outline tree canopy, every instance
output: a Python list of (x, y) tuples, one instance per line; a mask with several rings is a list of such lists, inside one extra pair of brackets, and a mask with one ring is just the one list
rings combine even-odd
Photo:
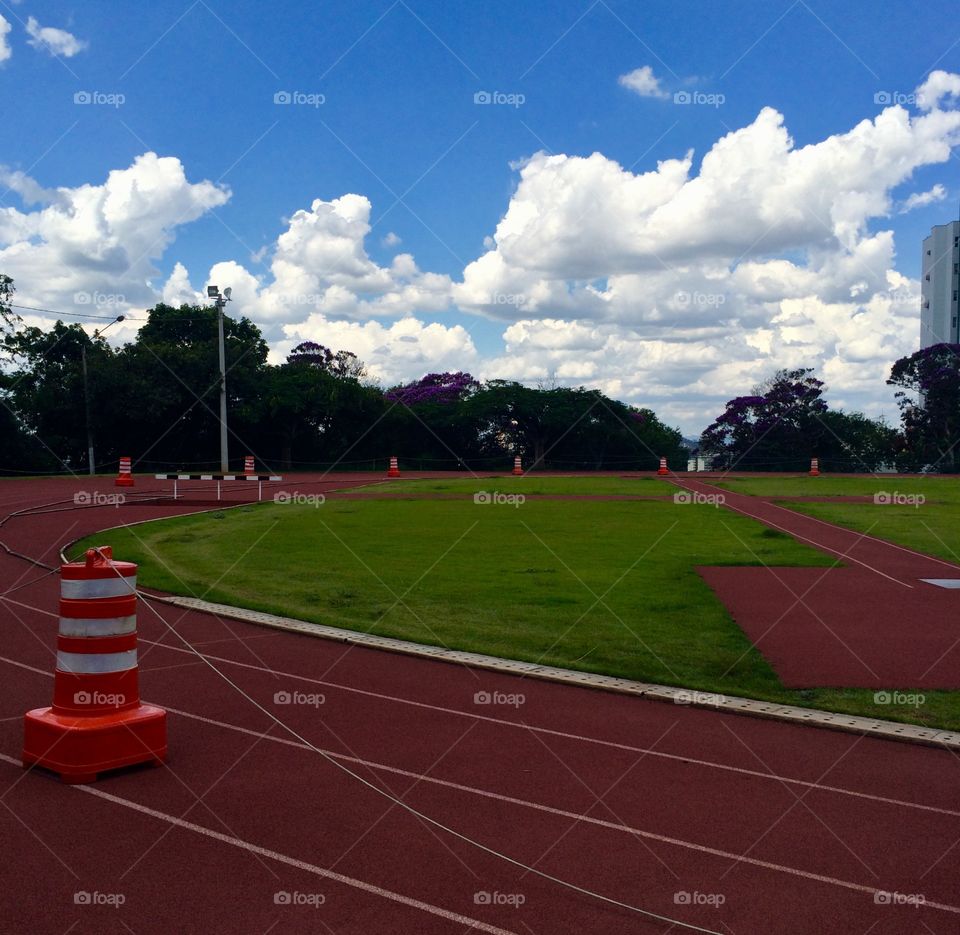
[[(464, 371), (431, 374), (384, 392), (369, 379), (365, 365), (354, 353), (307, 341), (296, 346), (281, 364), (269, 364), (267, 346), (259, 329), (249, 319), (223, 319), (231, 456), (235, 462), (252, 452), (263, 465), (278, 469), (314, 465), (369, 466), (393, 454), (426, 468), (506, 468), (518, 453), (528, 466), (579, 469), (654, 468), (660, 455), (678, 463), (686, 458), (679, 432), (662, 424), (651, 410), (635, 410), (591, 388), (533, 387), (500, 379), (483, 383)], [(0, 427), (11, 441), (0, 465), (23, 470), (86, 469), (86, 393), (98, 464), (109, 471), (121, 455), (131, 454), (140, 469), (209, 469), (219, 463), (219, 370), (216, 308), (158, 304), (133, 339), (114, 350), (102, 337), (90, 337), (80, 325), (58, 322), (48, 330), (28, 326), (7, 334), (2, 343), (12, 363), (0, 380)]]

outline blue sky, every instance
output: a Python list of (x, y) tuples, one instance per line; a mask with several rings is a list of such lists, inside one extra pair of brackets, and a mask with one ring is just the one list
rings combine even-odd
[[(562, 186), (567, 198), (603, 199), (604, 174), (612, 165), (639, 176), (694, 151), (689, 180), (717, 141), (754, 123), (764, 107), (778, 111), (797, 151), (843, 134), (898, 102), (915, 119), (919, 112), (910, 96), (934, 71), (960, 72), (960, 29), (954, 5), (862, 2), (636, 2), (568, 0), (539, 4), (359, 0), (328, 3), (157, 3), (118, 14), (118, 7), (23, 1), (0, 5), (10, 55), (0, 66), (7, 122), (0, 157), (8, 173), (22, 171), (46, 191), (68, 188), (73, 212), (82, 186), (103, 186), (110, 171), (129, 169), (144, 152), (178, 159), (188, 184), (211, 183), (231, 193), (220, 205), (207, 200), (181, 223), (156, 204), (157, 230), (165, 245), (135, 272), (160, 295), (177, 262), (186, 269), (191, 289), (201, 290), (214, 264), (232, 261), (269, 289), (280, 238), (295, 213), (354, 193), (369, 200), (369, 232), (358, 241), (371, 270), (387, 270), (397, 252), (413, 254), (417, 269), (464, 283), (464, 268), (491, 250), (502, 253), (524, 285), (516, 301), (457, 297), (418, 304), (416, 297), (365, 309), (328, 301), (321, 317), (293, 332), (282, 328), (311, 312), (310, 300), (264, 314), (261, 324), (279, 353), (298, 337), (357, 342), (385, 383), (459, 365), (487, 375), (599, 385), (628, 401), (652, 405), (687, 431), (700, 431), (726, 398), (749, 390), (749, 380), (804, 359), (823, 369), (839, 404), (894, 414), (881, 375), (906, 344), (912, 310), (868, 308), (877, 283), (838, 282), (830, 295), (755, 294), (724, 282), (693, 318), (669, 319), (669, 334), (654, 331), (679, 283), (719, 282), (714, 266), (781, 259), (822, 274), (824, 241), (790, 232), (758, 250), (722, 249), (724, 233), (683, 253), (681, 232), (647, 264), (628, 247), (629, 263), (592, 259), (567, 282), (568, 302), (557, 298), (565, 266), (576, 271), (605, 227), (579, 230), (577, 214), (516, 244), (490, 242), (520, 186), (520, 166), (538, 152), (574, 158), (602, 154), (602, 173), (573, 162), (553, 182), (549, 165), (538, 171), (536, 192), (515, 205), (541, 218), (554, 209), (550, 192)], [(122, 294), (132, 312), (149, 304), (147, 293), (131, 294), (117, 265), (91, 256), (90, 237), (49, 230), (42, 213), (66, 210), (49, 194), (30, 204), (17, 184), (0, 201), (17, 212), (18, 232), (0, 239), (0, 271), (12, 270), (22, 301), (77, 312), (77, 293)], [(882, 230), (894, 233), (889, 268), (915, 281), (923, 235), (958, 212), (956, 128), (937, 130), (950, 156), (934, 151), (900, 174), (886, 172), (874, 186), (888, 207), (856, 218), (861, 243)], [(863, 325), (892, 331), (887, 344), (843, 355), (855, 327), (828, 333), (820, 316), (781, 305), (802, 298), (830, 304), (829, 323), (866, 315)], [(317, 294), (336, 283), (363, 302), (378, 294), (377, 275), (313, 283)], [(101, 234), (131, 261), (135, 252), (107, 199)], [(655, 91), (641, 96), (617, 79), (649, 67)], [(393, 333), (403, 317), (439, 326), (444, 335)], [(53, 257), (73, 270), (58, 287), (41, 274)], [(655, 287), (643, 279), (659, 263), (677, 270), (677, 279)], [(63, 30), (84, 46), (74, 52), (62, 36), (35, 37), (43, 26)], [(909, 194), (932, 192), (930, 203), (900, 214)], [(754, 358), (743, 352), (756, 331), (770, 332)], [(718, 355), (723, 327), (736, 330), (737, 345)], [(790, 331), (798, 313), (823, 340)], [(474, 103), (483, 91), (500, 93), (513, 103)], [(53, 247), (28, 263), (22, 251), (46, 242)], [(258, 320), (258, 303), (249, 289), (242, 312)], [(302, 258), (329, 253), (319, 241), (296, 254)], [(304, 103), (274, 103), (282, 91), (299, 92)], [(836, 253), (857, 252), (834, 228)], [(948, 93), (939, 106), (950, 116), (958, 101)], [(840, 213), (843, 191), (820, 214)], [(716, 206), (729, 216), (736, 193)], [(609, 224), (629, 227), (630, 219), (613, 214)], [(851, 286), (855, 304), (836, 301)], [(83, 91), (97, 97), (93, 103), (74, 102)], [(705, 103), (676, 103), (679, 92)], [(614, 280), (630, 276), (627, 293)], [(734, 358), (744, 366), (717, 369)], [(382, 243), (391, 231), (401, 243)]]

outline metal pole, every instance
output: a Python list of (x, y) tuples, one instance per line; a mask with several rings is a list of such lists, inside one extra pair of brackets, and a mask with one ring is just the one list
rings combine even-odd
[(223, 308), (225, 301), (223, 297), (217, 298), (220, 381), (220, 445), (221, 473), (225, 474), (229, 472), (228, 453), (227, 406), (224, 337)]
[(91, 422), (86, 351), (85, 345), (81, 345), (82, 361), (82, 370), (84, 393), (84, 403), (87, 441), (88, 457), (88, 474), (93, 475), (95, 471), (94, 447)]

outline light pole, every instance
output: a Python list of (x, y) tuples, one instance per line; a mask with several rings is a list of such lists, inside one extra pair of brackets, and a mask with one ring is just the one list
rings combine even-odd
[[(82, 372), (84, 392), (84, 399), (88, 457), (88, 471), (91, 476), (95, 473), (95, 459), (88, 387), (88, 373), (85, 342), (81, 346)], [(118, 315), (115, 319), (102, 329), (95, 330), (93, 337), (97, 338), (113, 324), (124, 321), (124, 315)]]
[(220, 445), (221, 473), (227, 474), (229, 470), (228, 451), (227, 409), (223, 309), (227, 301), (231, 300), (232, 288), (226, 287), (222, 295), (216, 285), (211, 285), (207, 287), (207, 297), (213, 299), (218, 312), (218, 340), (220, 379)]

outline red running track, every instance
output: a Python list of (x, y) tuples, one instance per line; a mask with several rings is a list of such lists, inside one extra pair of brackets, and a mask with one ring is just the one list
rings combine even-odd
[[(142, 694), (170, 711), (170, 758), (166, 769), (117, 772), (88, 787), (66, 787), (44, 773), (19, 769), (23, 712), (50, 699), (56, 626), (56, 578), (19, 560), (0, 555), (4, 595), (0, 735), (0, 822), (5, 859), (0, 866), (0, 931), (42, 933), (429, 933), (663, 933), (680, 931), (533, 875), (422, 821), (337, 768), (338, 763), (442, 824), (524, 863), (617, 900), (723, 933), (960, 933), (957, 856), (960, 837), (960, 759), (943, 751), (618, 696), (335, 644), (155, 604), (162, 620), (140, 605)], [(48, 561), (61, 541), (123, 520), (170, 514), (170, 507), (126, 507), (38, 514), (11, 519), (0, 530), (3, 542)], [(0, 510), (69, 496), (71, 481), (5, 482), (0, 487)], [(476, 692), (501, 693), (502, 704), (476, 704)]]
[(785, 685), (795, 688), (819, 686), (886, 688), (960, 689), (960, 592), (933, 585), (922, 579), (960, 579), (960, 565), (933, 557), (798, 513), (763, 498), (734, 493), (694, 479), (672, 478), (678, 486), (705, 494), (723, 494), (726, 508), (751, 517), (835, 558), (838, 565), (827, 568), (709, 567), (697, 569), (761, 653), (770, 662)]

